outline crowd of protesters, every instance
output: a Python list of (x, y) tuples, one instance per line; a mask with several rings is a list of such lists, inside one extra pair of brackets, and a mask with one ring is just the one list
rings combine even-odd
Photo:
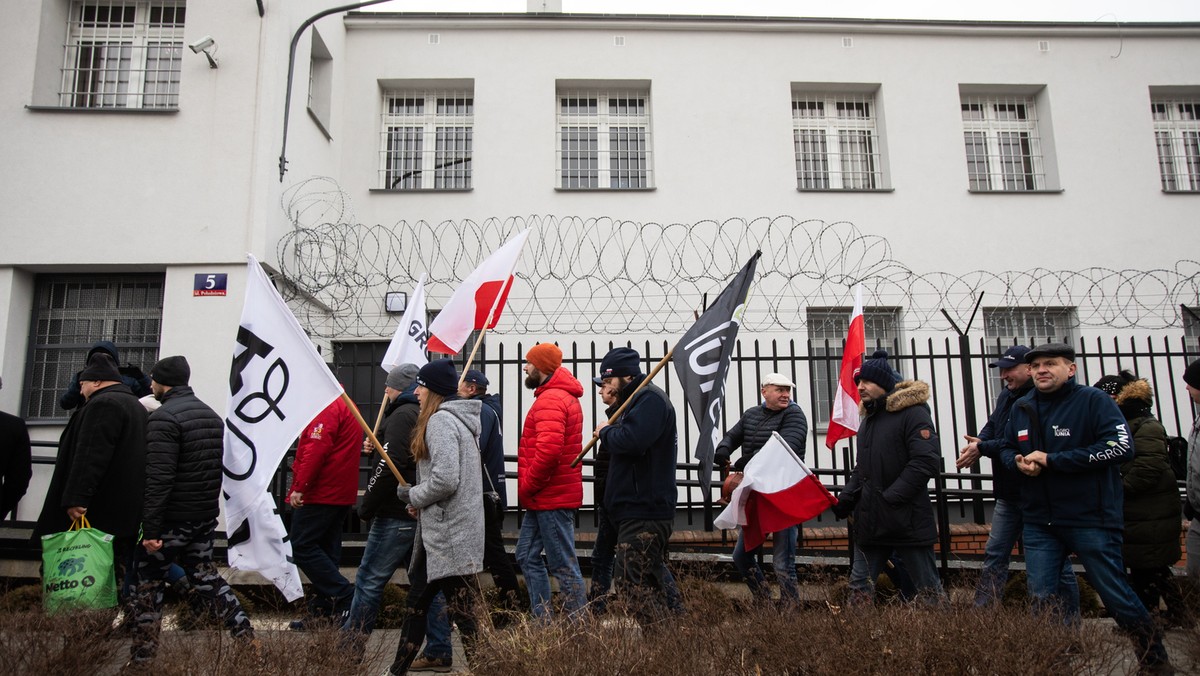
[[(1186, 500), (1181, 503), (1164, 426), (1154, 418), (1152, 386), (1129, 370), (1106, 375), (1091, 386), (1078, 382), (1073, 348), (1054, 343), (1012, 347), (993, 363), (1003, 387), (985, 427), (966, 437), (956, 464), (961, 470), (991, 459), (995, 508), (974, 604), (995, 605), (1004, 590), (1012, 551), (1021, 542), (1034, 612), (1056, 612), (1068, 623), (1078, 622), (1080, 602), (1073, 562), (1080, 565), (1110, 614), (1133, 641), (1139, 666), (1147, 673), (1173, 673), (1162, 639), (1164, 627), (1195, 624), (1172, 571), (1179, 559), (1182, 516), (1192, 520), (1186, 536), (1189, 575), (1200, 578), (1200, 457), (1196, 457), (1200, 417), (1187, 436)], [(500, 592), (498, 622), (518, 607), (518, 579), (500, 532), (508, 503), (499, 400), (482, 371), (457, 372), (451, 359), (400, 365), (388, 372), (379, 437), (389, 458), (375, 463), (357, 515), (371, 523), (366, 548), (353, 583), (339, 572), (342, 525), (357, 499), (360, 455), (374, 450), (341, 399), (328, 406), (300, 435), (289, 496), (293, 558), (311, 582), (306, 614), (289, 628), (337, 627), (345, 646), (360, 653), (376, 623), (384, 587), (401, 566), (406, 567), (411, 591), (391, 673), (451, 670), (450, 621), (456, 622), (469, 657), (476, 629), (479, 573), (488, 570)], [(620, 346), (604, 356), (592, 381), (606, 406), (605, 417), (585, 435), (581, 400), (585, 387), (563, 364), (559, 347), (541, 342), (525, 354), (525, 386), (535, 393), (517, 445), (517, 505), (525, 512), (515, 550), (533, 617), (548, 623), (558, 606), (568, 622), (585, 612), (601, 613), (618, 597), (641, 622), (659, 622), (685, 611), (667, 556), (675, 516), (678, 445), (674, 405), (641, 369), (641, 354)], [(179, 355), (156, 362), (149, 376), (118, 366), (116, 345), (102, 340), (62, 396), (61, 406), (76, 410), (63, 433), (57, 462), (35, 535), (62, 531), (81, 515), (114, 536), (115, 574), (133, 643), (131, 664), (148, 664), (156, 654), (165, 583), (185, 590), (215, 614), (244, 645), (256, 645), (253, 627), (211, 559), (221, 480), (222, 419), (191, 392), (188, 360)], [(927, 485), (942, 465), (927, 383), (904, 379), (879, 350), (853, 374), (861, 401), (856, 461), (832, 511), (849, 522), (853, 541), (849, 602), (870, 602), (875, 580), (886, 570), (908, 598), (936, 607), (948, 603), (933, 559), (937, 529)], [(761, 403), (746, 410), (715, 447), (715, 463), (723, 473), (737, 473), (776, 434), (803, 460), (809, 425), (789, 377), (773, 372), (762, 377)], [(595, 497), (598, 521), (590, 589), (585, 584), (575, 546), (575, 513), (585, 503), (580, 459), (585, 436), (597, 443)], [(781, 604), (796, 605), (798, 524), (771, 534), (772, 560)], [(757, 602), (773, 598), (758, 558), (740, 534), (731, 557)], [(1190, 399), (1200, 405), (1199, 359), (1182, 375)], [(2, 507), (11, 512), (24, 489), (5, 481)], [(552, 604), (551, 577), (558, 581), (560, 605)]]

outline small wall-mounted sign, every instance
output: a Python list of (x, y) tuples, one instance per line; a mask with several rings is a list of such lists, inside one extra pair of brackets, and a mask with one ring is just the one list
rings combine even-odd
[(199, 273), (194, 275), (194, 283), (193, 296), (226, 296), (227, 282), (227, 274), (222, 273), (218, 274), (207, 274)]

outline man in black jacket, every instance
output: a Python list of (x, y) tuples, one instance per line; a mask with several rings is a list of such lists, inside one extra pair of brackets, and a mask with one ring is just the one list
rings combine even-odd
[[(742, 454), (735, 466), (735, 471), (742, 472), (749, 461), (771, 437), (773, 432), (778, 432), (799, 458), (804, 459), (808, 428), (805, 414), (791, 398), (795, 384), (781, 373), (770, 373), (763, 377), (761, 391), (763, 403), (746, 410), (741, 418), (726, 434), (715, 450), (714, 464), (728, 468), (733, 450), (741, 446)], [(772, 534), (773, 553), (772, 560), (780, 590), (780, 601), (795, 604), (799, 602), (795, 558), (800, 525), (796, 525)], [(761, 546), (749, 552), (745, 551), (744, 538), (740, 530), (732, 555), (733, 560), (755, 599), (766, 600), (771, 596), (763, 573), (756, 560), (762, 550)]]
[(633, 394), (647, 377), (640, 370), (640, 356), (636, 351), (624, 347), (611, 350), (602, 360), (599, 375), (604, 383), (616, 389), (618, 405), (628, 399), (629, 403), (621, 417), (611, 426), (606, 419), (594, 431), (609, 452), (610, 464), (604, 499), (604, 507), (617, 527), (617, 557), (615, 568), (618, 588), (643, 619), (652, 619), (668, 611), (681, 612), (681, 605), (669, 596), (668, 573), (664, 562), (671, 533), (677, 497), (676, 482), (677, 434), (674, 407), (663, 390), (650, 382)]
[(31, 445), (26, 424), (21, 418), (0, 411), (0, 521), (15, 511), (20, 500), (25, 494), (32, 475)]
[(190, 385), (190, 366), (184, 356), (169, 356), (156, 363), (151, 372), (151, 388), (162, 405), (149, 417), (146, 463), (146, 481), (142, 547), (136, 550), (137, 590), (135, 596), (136, 626), (131, 651), (132, 664), (148, 663), (155, 657), (161, 625), (163, 589), (171, 564), (178, 562), (188, 576), (191, 588), (218, 614), (235, 638), (252, 641), (255, 636), (248, 617), (213, 561), (213, 542), (219, 510), (218, 498), (221, 491), (224, 424), (222, 418), (196, 397)]
[(123, 384), (116, 363), (106, 351), (94, 352), (78, 378), (85, 404), (69, 421), (60, 439), (57, 459), (34, 535), (38, 536), (64, 531), (77, 519), (85, 513), (92, 527), (114, 536), (113, 549), (116, 579), (118, 583), (125, 578), (125, 570), (132, 559), (142, 517), (145, 476), (146, 436), (146, 412), (129, 387)]
[[(963, 435), (967, 442), (955, 464), (961, 470), (974, 464), (981, 455), (992, 460), (995, 505), (980, 578), (977, 584), (974, 603), (978, 608), (999, 601), (1007, 581), (1009, 560), (1013, 549), (1022, 532), (1023, 521), (1020, 509), (1020, 474), (1006, 467), (1001, 460), (1000, 452), (1004, 444), (1004, 435), (1013, 404), (1033, 390), (1032, 373), (1024, 358), (1031, 348), (1023, 345), (1016, 345), (1007, 349), (997, 361), (990, 364), (990, 368), (997, 368), (1004, 387), (998, 396), (991, 415), (978, 436)], [(1060, 582), (1070, 606), (1078, 610), (1079, 594), (1074, 572), (1069, 559), (1064, 561)]]
[(858, 444), (857, 463), (833, 511), (841, 519), (853, 512), (853, 530), (856, 544), (866, 559), (869, 580), (877, 579), (893, 552), (901, 558), (922, 602), (938, 604), (945, 600), (932, 548), (937, 539), (935, 519), (927, 488), (929, 480), (939, 471), (941, 460), (938, 437), (934, 428), (928, 403), (930, 387), (921, 381), (913, 380), (897, 383), (895, 372), (887, 362), (887, 351), (878, 350), (865, 362), (854, 378), (861, 398), (862, 418), (857, 436)]

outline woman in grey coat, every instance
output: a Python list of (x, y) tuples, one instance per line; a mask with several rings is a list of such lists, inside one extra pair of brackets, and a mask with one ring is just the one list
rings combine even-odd
[(461, 631), (468, 653), (475, 631), (474, 606), (479, 596), (476, 575), (483, 570), (484, 535), (483, 504), (478, 436), (480, 431), (480, 401), (457, 398), (457, 374), (450, 359), (432, 361), (420, 369), (416, 382), (420, 409), (412, 437), (411, 450), (417, 465), (417, 484), (398, 487), (397, 493), (418, 519), (417, 537), (410, 570), (409, 611), (401, 629), (402, 639), (388, 673), (398, 676), (407, 672), (425, 637), (427, 610), (439, 591), (445, 595), (450, 613)]

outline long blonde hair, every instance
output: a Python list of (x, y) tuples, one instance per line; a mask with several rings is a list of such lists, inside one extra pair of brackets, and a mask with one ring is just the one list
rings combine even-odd
[(422, 399), (417, 421), (413, 430), (410, 445), (411, 454), (415, 462), (429, 458), (428, 448), (425, 439), (425, 432), (429, 418), (440, 408), (446, 397), (427, 389)]

